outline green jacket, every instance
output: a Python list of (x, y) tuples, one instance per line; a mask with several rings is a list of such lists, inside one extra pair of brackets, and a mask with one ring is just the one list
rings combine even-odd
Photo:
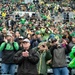
[(46, 64), (48, 60), (52, 59), (51, 58), (51, 55), (49, 51), (45, 51), (41, 53), (39, 51), (39, 57), (40, 59), (38, 64), (37, 65), (38, 73), (40, 74), (47, 75), (47, 64)]
[(39, 61), (37, 65), (38, 74), (48, 75), (47, 74), (48, 65), (46, 64), (48, 60), (50, 60), (52, 58), (51, 54), (49, 50), (41, 52), (38, 51), (40, 50), (36, 47), (32, 49), (35, 50), (38, 52), (39, 57)]

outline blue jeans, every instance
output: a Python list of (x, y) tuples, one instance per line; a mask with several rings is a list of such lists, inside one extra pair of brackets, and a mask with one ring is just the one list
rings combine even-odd
[(14, 75), (15, 73), (15, 66), (17, 65), (13, 64), (4, 64), (2, 63), (1, 67), (1, 71), (2, 75), (7, 74), (8, 74), (8, 71), (10, 75)]
[(53, 74), (56, 75), (69, 75), (69, 71), (68, 71), (67, 67), (62, 67), (64, 68), (53, 68)]

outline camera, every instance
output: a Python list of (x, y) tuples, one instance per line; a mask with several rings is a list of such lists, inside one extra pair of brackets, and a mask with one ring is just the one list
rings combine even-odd
[(57, 39), (56, 38), (52, 38), (50, 42), (53, 43), (57, 41)]
[(41, 45), (44, 47), (45, 49), (45, 45)]

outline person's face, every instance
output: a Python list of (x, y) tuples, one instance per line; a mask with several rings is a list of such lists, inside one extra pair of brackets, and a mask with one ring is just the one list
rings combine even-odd
[(35, 36), (34, 34), (33, 39), (36, 39), (36, 35)]
[(21, 26), (23, 25), (19, 24), (19, 28), (23, 27)]
[(22, 43), (23, 43), (23, 39), (19, 39), (19, 42)]
[(43, 45), (42, 45), (38, 46), (38, 47), (40, 51), (44, 51), (44, 47), (46, 46)]
[(38, 47), (40, 51), (43, 51), (43, 46), (42, 45)]
[(31, 44), (27, 42), (23, 42), (23, 48), (27, 50), (29, 49), (30, 45)]
[(63, 33), (66, 35), (67, 35), (67, 32)]
[(13, 38), (11, 36), (7, 36), (7, 40), (9, 41)]
[(56, 35), (58, 32), (57, 28), (54, 32)]
[(51, 44), (56, 45), (58, 44), (58, 41), (55, 41)]
[(5, 30), (3, 30), (3, 34), (6, 34), (8, 32)]
[(54, 27), (51, 27), (51, 30), (54, 30)]
[(19, 31), (18, 33), (17, 31), (15, 34), (16, 37), (19, 37), (20, 35)]
[(72, 39), (72, 43), (73, 41), (75, 44), (75, 37), (73, 37)]
[(37, 38), (41, 38), (41, 37), (40, 33), (38, 36), (37, 34)]

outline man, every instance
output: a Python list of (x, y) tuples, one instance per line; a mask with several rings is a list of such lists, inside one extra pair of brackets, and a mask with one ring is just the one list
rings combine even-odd
[(2, 60), (1, 71), (2, 75), (7, 74), (8, 74), (9, 71), (9, 74), (14, 75), (15, 71), (15, 66), (14, 62), (13, 57), (15, 53), (19, 48), (19, 46), (17, 42), (14, 42), (14, 39), (11, 33), (9, 33), (5, 36), (7, 37), (3, 40), (6, 41), (2, 43), (0, 47), (0, 51), (2, 51)]
[(18, 65), (18, 70), (17, 75), (38, 75), (37, 71), (37, 67), (36, 64), (37, 64), (39, 60), (38, 53), (37, 54), (36, 50), (31, 50), (30, 45), (30, 40), (26, 38), (26, 39), (23, 40), (23, 50), (19, 51), (15, 54), (14, 59), (15, 63), (19, 64)]
[(9, 17), (6, 22), (7, 27), (10, 28), (10, 26), (13, 30), (13, 28), (16, 23), (12, 17)]
[(52, 58), (52, 63), (53, 71), (54, 75), (69, 75), (68, 69), (67, 68), (66, 55), (67, 54), (71, 51), (70, 50), (68, 44), (65, 39), (61, 41), (63, 42), (61, 44), (56, 40), (57, 41), (52, 40), (52, 45), (53, 45), (50, 50), (51, 50)]
[(41, 41), (41, 39), (37, 37), (37, 35), (36, 34), (32, 34), (31, 46), (33, 48), (38, 46), (38, 45)]

